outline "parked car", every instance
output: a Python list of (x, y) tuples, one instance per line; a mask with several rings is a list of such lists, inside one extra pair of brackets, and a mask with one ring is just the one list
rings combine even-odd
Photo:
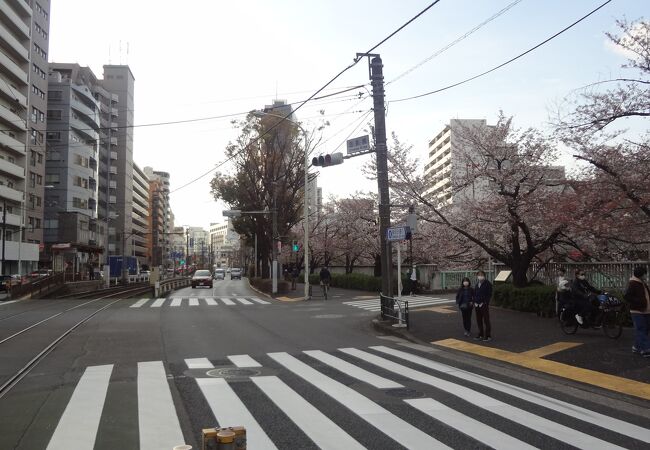
[(52, 270), (50, 269), (40, 269), (38, 270), (30, 273), (30, 278), (39, 278), (48, 276), (52, 275)]
[(242, 274), (242, 269), (238, 268), (232, 268), (230, 272), (230, 276), (231, 280), (236, 279), (237, 279), (241, 280)]
[(208, 270), (197, 270), (194, 274), (191, 280), (191, 285), (192, 289), (193, 289), (199, 286), (206, 286), (212, 289), (213, 285), (213, 280), (211, 272)]
[(214, 274), (214, 279), (217, 280), (224, 280), (225, 278), (226, 271), (223, 269), (215, 269)]

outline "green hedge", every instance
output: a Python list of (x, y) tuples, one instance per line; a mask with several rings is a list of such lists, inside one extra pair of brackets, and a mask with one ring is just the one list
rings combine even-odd
[[(260, 290), (269, 294), (273, 293), (272, 292), (272, 280), (269, 278), (255, 278), (251, 277), (249, 280), (251, 285)], [(290, 288), (290, 283), (283, 280), (278, 280), (278, 284), (277, 286), (279, 294), (285, 294), (289, 292)]]
[(527, 312), (533, 312), (545, 317), (552, 317), (555, 313), (555, 287), (551, 286), (537, 285), (530, 286), (523, 288), (517, 288), (509, 284), (501, 283), (497, 283), (494, 287), (492, 303), (497, 306), (510, 309)]

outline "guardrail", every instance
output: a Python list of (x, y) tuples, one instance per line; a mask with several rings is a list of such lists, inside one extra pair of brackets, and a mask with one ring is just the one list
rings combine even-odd
[[(408, 301), (402, 300), (399, 298), (390, 297), (380, 294), (381, 318), (384, 320), (391, 319), (398, 322), (392, 326), (401, 327), (406, 327), (407, 330), (410, 329), (410, 325)], [(394, 309), (396, 305), (398, 309)]]
[(51, 291), (56, 287), (64, 284), (64, 273), (56, 273), (49, 276), (39, 278), (24, 284), (20, 285), (11, 286), (8, 291), (9, 298), (14, 299), (32, 298)]
[(191, 277), (184, 277), (180, 278), (173, 278), (156, 282), (154, 289), (155, 297), (159, 297), (164, 294), (171, 291), (179, 288), (186, 287), (191, 285)]

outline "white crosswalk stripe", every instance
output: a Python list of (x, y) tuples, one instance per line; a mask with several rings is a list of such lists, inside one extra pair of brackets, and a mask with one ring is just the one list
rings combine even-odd
[[(284, 352), (267, 353), (262, 355), (236, 354), (210, 358), (198, 355), (184, 360), (186, 369), (181, 378), (191, 383), (171, 397), (176, 377), (169, 373), (162, 361), (137, 362), (137, 405), (127, 407), (137, 409), (136, 435), (142, 449), (174, 448), (197, 431), (188, 428), (198, 396), (205, 398), (205, 413), (211, 412), (215, 420), (205, 426), (226, 426), (241, 425), (246, 428), (249, 448), (271, 449), (286, 446), (286, 442), (273, 442), (279, 435), (272, 425), (281, 412), (303, 433), (293, 448), (316, 447), (327, 449), (355, 449), (367, 446), (377, 438), (384, 439), (383, 447), (393, 442), (407, 448), (448, 448), (446, 443), (472, 439), (463, 445), (522, 450), (533, 448), (532, 444), (550, 448), (557, 446), (556, 440), (577, 448), (590, 449), (622, 448), (614, 443), (635, 441), (625, 447), (641, 448), (650, 442), (650, 429), (513, 385), (448, 365), (429, 358), (388, 346), (372, 346), (367, 349), (343, 348), (336, 351), (306, 350), (294, 355)], [(123, 387), (125, 380), (117, 374), (114, 365), (86, 367), (58, 421), (48, 428), (53, 430), (47, 449), (91, 448), (102, 443), (97, 440), (105, 404), (110, 402), (109, 388), (112, 376)], [(393, 390), (420, 392), (415, 397), (385, 402), (378, 399)], [(231, 379), (233, 367), (255, 369)], [(365, 441), (366, 437), (379, 431), (384, 434)], [(600, 427), (594, 436), (585, 431)], [(472, 412), (477, 409), (482, 409), (479, 417)], [(442, 373), (445, 377), (437, 377), (431, 373)], [(519, 424), (510, 435), (513, 423)], [(333, 403), (340, 406), (332, 413)], [(577, 420), (585, 426), (573, 426)], [(406, 407), (413, 413), (404, 414)], [(113, 404), (111, 414), (117, 413)], [(570, 418), (569, 423), (559, 416)], [(530, 431), (522, 433), (523, 426)]]
[(80, 449), (94, 447), (97, 432), (113, 366), (113, 365), (87, 367), (72, 395), (48, 445), (47, 450), (65, 450), (75, 448)]
[(201, 306), (217, 306), (221, 304), (228, 306), (237, 306), (266, 305), (270, 305), (271, 302), (255, 297), (204, 297), (200, 296), (196, 297), (183, 298), (179, 297), (171, 298), (168, 304), (165, 298), (159, 298), (148, 304), (150, 299), (141, 299), (129, 306), (132, 308), (160, 308), (166, 305), (172, 307), (188, 306), (192, 307)]
[(157, 450), (165, 448), (172, 448), (185, 443), (174, 405), (164, 367), (161, 361), (138, 362), (138, 377), (137, 381), (139, 429), (141, 450)]
[[(403, 300), (408, 301), (409, 308), (411, 309), (420, 307), (454, 303), (454, 300), (442, 298), (414, 296), (416, 297), (407, 296), (402, 298)], [(343, 304), (368, 311), (373, 312), (379, 312), (381, 309), (379, 298), (374, 298), (372, 299), (368, 299), (342, 302)]]
[(339, 350), (387, 370), (421, 383), (430, 385), (436, 388), (447, 392), (473, 404), (477, 407), (482, 408), (508, 419), (515, 419), (519, 424), (561, 440), (581, 449), (606, 448), (621, 448), (599, 439), (531, 413), (520, 408), (509, 405), (499, 400), (462, 385), (456, 384), (404, 366), (361, 350), (349, 348)]

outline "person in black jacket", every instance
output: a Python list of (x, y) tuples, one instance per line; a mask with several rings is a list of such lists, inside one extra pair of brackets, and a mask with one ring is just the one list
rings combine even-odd
[(584, 319), (590, 316), (594, 310), (593, 303), (595, 299), (595, 295), (601, 293), (601, 291), (594, 287), (586, 280), (586, 276), (584, 270), (577, 270), (575, 273), (575, 277), (571, 285), (571, 297), (573, 301), (576, 312), (576, 320), (580, 325), (584, 325)]
[(464, 277), (462, 281), (461, 285), (456, 295), (456, 303), (460, 311), (461, 312), (465, 336), (469, 338), (471, 331), (471, 320), (474, 298), (474, 290), (468, 277)]
[(476, 316), (479, 333), (475, 338), (476, 340), (491, 341), (491, 326), (489, 312), (489, 305), (492, 295), (492, 284), (487, 280), (483, 271), (477, 271), (477, 283), (474, 289), (474, 303), (476, 311)]

